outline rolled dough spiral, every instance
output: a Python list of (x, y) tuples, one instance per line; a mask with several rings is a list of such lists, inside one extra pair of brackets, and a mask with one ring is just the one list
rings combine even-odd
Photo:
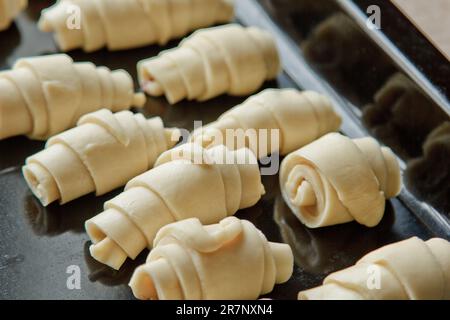
[(11, 24), (13, 19), (22, 11), (26, 8), (28, 4), (28, 0), (0, 0), (0, 31), (7, 29)]
[(247, 28), (234, 24), (198, 30), (189, 37), (183, 40), (177, 48), (161, 52), (157, 57), (143, 60), (138, 63), (138, 72), (141, 85), (144, 91), (151, 96), (160, 96), (164, 94), (169, 102), (173, 104), (184, 99), (204, 101), (226, 93), (231, 95), (242, 96), (251, 94), (260, 88), (266, 80), (274, 79), (280, 71), (280, 63), (277, 49), (274, 39), (269, 33), (254, 27)]
[(134, 87), (132, 78), (125, 70), (112, 71), (105, 67), (97, 67), (90, 62), (76, 63), (68, 56), (63, 54), (19, 59), (11, 70), (0, 73), (0, 139), (20, 135), (27, 135), (31, 138), (43, 140), (74, 126), (81, 115), (104, 108), (116, 111), (128, 109), (132, 106), (142, 107), (145, 103), (145, 95), (141, 93), (134, 93)]
[(299, 292), (298, 299), (323, 300), (358, 299), (375, 300), (450, 300), (450, 243), (443, 239), (437, 238), (431, 239), (425, 242), (416, 237), (388, 245), (371, 252), (362, 258), (353, 266), (331, 274), (325, 278), (322, 286)]
[(28, 158), (23, 169), (23, 173), (28, 185), (44, 206), (58, 200), (63, 204), (87, 194), (95, 191), (97, 195), (102, 195), (116, 188), (124, 185), (127, 181), (151, 168), (160, 154), (174, 146), (178, 141), (181, 133), (176, 129), (165, 129), (162, 120), (158, 117), (148, 120), (141, 114), (134, 114), (129, 111), (122, 111), (114, 114), (109, 110), (103, 109), (83, 116), (76, 127), (53, 137), (48, 141), (44, 150)]
[(395, 156), (389, 148), (380, 146), (373, 138), (365, 138), (352, 140), (337, 133), (330, 133), (310, 144), (288, 155), (282, 162), (280, 172), (280, 182), (283, 198), (294, 213), (308, 227), (315, 228), (343, 223), (355, 220), (359, 223), (371, 227), (377, 225), (383, 216), (385, 205), (385, 200), (398, 195), (401, 189), (401, 176), (399, 166)]
[[(120, 50), (138, 47), (156, 43), (163, 45), (172, 39), (181, 37), (194, 30), (216, 24), (229, 22), (234, 16), (233, 0), (60, 0), (53, 6), (42, 11), (39, 26), (43, 32), (55, 32), (55, 39), (61, 50), (66, 51), (81, 48), (88, 53), (106, 47), (110, 50)], [(79, 28), (75, 25), (79, 22)]]
[[(260, 158), (275, 152), (285, 155), (315, 140), (326, 133), (339, 130), (341, 119), (335, 112), (328, 98), (315, 92), (309, 91), (300, 92), (294, 89), (267, 89), (262, 92), (249, 98), (243, 103), (226, 112), (216, 121), (193, 132), (191, 140), (205, 147), (209, 147), (224, 143), (230, 150), (245, 146), (249, 148)], [(278, 130), (279, 134), (278, 141), (271, 137), (272, 130)], [(233, 135), (226, 134), (232, 130)]]
[(127, 184), (123, 193), (105, 203), (105, 211), (86, 222), (86, 229), (93, 243), (90, 249), (91, 255), (97, 260), (115, 269), (119, 269), (128, 256), (133, 259), (144, 249), (151, 246), (155, 236), (160, 228), (172, 222), (194, 217), (199, 218), (202, 223), (209, 224), (216, 223), (225, 217), (233, 215), (240, 209), (249, 207), (257, 203), (264, 192), (257, 160), (250, 150), (246, 149), (231, 151), (222, 146), (207, 150), (193, 144), (186, 144), (163, 153), (158, 159), (155, 168), (133, 179)]
[(138, 299), (184, 300), (219, 300), (256, 299), (261, 295), (271, 292), (276, 284), (283, 283), (289, 280), (293, 271), (293, 257), (291, 249), (287, 244), (268, 242), (264, 234), (248, 221), (240, 220), (235, 217), (229, 217), (213, 225), (203, 226), (199, 220), (194, 218), (181, 221), (166, 226), (159, 231), (154, 242), (154, 248), (150, 253), (145, 264), (136, 269), (129, 284)]

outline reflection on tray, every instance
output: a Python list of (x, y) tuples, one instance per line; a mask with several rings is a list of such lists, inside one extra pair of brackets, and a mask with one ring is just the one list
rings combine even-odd
[(302, 0), (303, 1), (295, 0), (261, 0), (261, 2), (266, 8), (270, 12), (278, 18), (282, 20), (281, 22), (285, 28), (292, 32), (296, 40), (302, 40), (309, 34), (311, 26), (315, 25), (332, 13), (337, 10), (336, 4), (332, 1)]
[(38, 199), (33, 196), (29, 190), (23, 199), (24, 207), (24, 211), (27, 219), (31, 226), (34, 233), (40, 236), (56, 236), (68, 231), (79, 233), (85, 232), (84, 226), (84, 222), (102, 210), (104, 201), (112, 197), (111, 194), (100, 197), (96, 197), (92, 194), (76, 200), (62, 206), (56, 203), (44, 208), (40, 203)]
[[(265, 175), (263, 176), (262, 177), (262, 182), (264, 186), (265, 190), (265, 193), (262, 198), (265, 201), (273, 201), (278, 195), (280, 191), (279, 179), (279, 175)], [(274, 155), (274, 159), (278, 159), (280, 164), (281, 164), (282, 159), (279, 155)]]
[(296, 265), (313, 274), (328, 274), (332, 272), (346, 267), (353, 264), (362, 256), (366, 253), (379, 247), (379, 239), (386, 238), (394, 222), (394, 214), (390, 202), (386, 202), (386, 211), (382, 221), (376, 228), (367, 228), (355, 223), (350, 223), (329, 227), (314, 229), (310, 229), (303, 225), (291, 211), (279, 195), (275, 201), (274, 208), (274, 219), (278, 226), (284, 242), (290, 245), (293, 251)]
[(144, 250), (135, 260), (129, 260), (122, 266), (120, 270), (115, 270), (99, 262), (92, 257), (89, 251), (90, 241), (89, 241), (84, 244), (84, 255), (86, 264), (90, 272), (88, 277), (91, 282), (99, 282), (104, 285), (111, 286), (127, 285), (129, 282), (134, 271), (138, 266), (143, 264), (148, 254), (148, 250)]
[(312, 32), (305, 41), (300, 44), (307, 59), (315, 69), (321, 73), (342, 93), (349, 99), (357, 105), (370, 101), (373, 95), (382, 84), (388, 76), (392, 74), (395, 70), (384, 53), (372, 43), (368, 39), (356, 23), (343, 13), (338, 12), (332, 15), (315, 27)]
[(365, 107), (363, 113), (363, 121), (370, 130), (373, 135), (389, 146), (401, 157), (405, 159), (421, 155), (421, 147), (428, 134), (448, 118), (444, 112), (427, 98), (421, 92), (411, 80), (401, 73), (397, 73), (390, 78), (382, 88), (378, 91), (374, 97), (374, 102)]
[(443, 123), (429, 134), (423, 146), (423, 155), (408, 162), (407, 168), (405, 172), (405, 183), (412, 192), (420, 199), (430, 203), (443, 212), (450, 218), (450, 168), (449, 164), (450, 154), (450, 120)]

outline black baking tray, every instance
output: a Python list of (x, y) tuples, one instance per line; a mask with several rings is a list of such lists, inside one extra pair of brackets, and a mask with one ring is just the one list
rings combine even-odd
[[(105, 201), (120, 193), (120, 189), (101, 197), (89, 195), (62, 206), (53, 204), (46, 208), (42, 207), (29, 190), (21, 174), (21, 168), (26, 157), (44, 148), (44, 143), (29, 140), (23, 136), (0, 141), (0, 299), (134, 299), (127, 283), (135, 267), (143, 263), (148, 252), (144, 252), (134, 261), (127, 261), (120, 271), (113, 270), (93, 260), (88, 253), (89, 239), (84, 230), (84, 221), (100, 212)], [(248, 219), (261, 229), (270, 241), (280, 241), (290, 244), (294, 252), (296, 265), (293, 276), (286, 284), (278, 285), (267, 297), (275, 299), (296, 299), (298, 291), (318, 285), (327, 274), (353, 264), (364, 254), (383, 245), (413, 236), (427, 239), (434, 236), (449, 237), (449, 232), (444, 223), (431, 219), (435, 224), (429, 223), (402, 197), (388, 201), (384, 218), (376, 228), (369, 228), (353, 223), (318, 229), (308, 229), (299, 222), (286, 206), (280, 196), (278, 176), (264, 176), (263, 180), (267, 193), (256, 206), (236, 213), (239, 218)], [(345, 106), (346, 95), (333, 89), (337, 86), (323, 85), (316, 78), (308, 75), (305, 61), (293, 49), (294, 37), (287, 27), (277, 21), (279, 12), (274, 12), (272, 7), (284, 8), (268, 1), (237, 1), (237, 20), (245, 24), (256, 24), (272, 31), (277, 37), (286, 70), (275, 82), (265, 84), (269, 87), (288, 87), (312, 89), (323, 91), (333, 90), (332, 98), (343, 115), (344, 121), (343, 132), (351, 136), (360, 136), (366, 132), (352, 106)], [(12, 27), (0, 34), (0, 70), (9, 68), (17, 58), (58, 52), (51, 36), (37, 31), (36, 24), (40, 10), (53, 1), (32, 1), (27, 11), (20, 16)], [(164, 99), (149, 99), (144, 109), (136, 110), (147, 116), (161, 116), (168, 126), (192, 129), (194, 120), (201, 120), (205, 123), (215, 120), (221, 113), (246, 99), (223, 96), (208, 102), (200, 103), (183, 102), (170, 107)], [(75, 51), (68, 53), (77, 61), (89, 61), (115, 69), (124, 68), (136, 79), (136, 61), (156, 54), (163, 48), (151, 46), (140, 49), (118, 52), (108, 52), (104, 50), (91, 54)], [(81, 272), (81, 288), (70, 290), (67, 283), (71, 266), (78, 266)], [(304, 31), (307, 25), (294, 18), (294, 27)], [(314, 13), (316, 1), (302, 1), (311, 7), (304, 9)], [(415, 203), (423, 202), (409, 192), (405, 195), (410, 196)], [(317, 23), (326, 18), (317, 13)], [(177, 42), (171, 42), (168, 47), (176, 46)], [(287, 7), (290, 1), (282, 1)]]

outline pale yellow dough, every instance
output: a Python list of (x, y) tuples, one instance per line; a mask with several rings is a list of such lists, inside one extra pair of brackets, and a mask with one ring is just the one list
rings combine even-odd
[(246, 149), (231, 151), (222, 145), (206, 150), (195, 144), (185, 144), (164, 153), (159, 157), (153, 169), (133, 179), (127, 184), (123, 193), (104, 204), (105, 211), (86, 222), (86, 229), (93, 243), (90, 249), (91, 255), (97, 260), (118, 270), (127, 258), (135, 259), (138, 254), (147, 247), (151, 247), (156, 234), (160, 228), (170, 223), (188, 218), (197, 218), (204, 224), (216, 223), (228, 216), (234, 215), (238, 210), (252, 206), (258, 202), (264, 192), (258, 165), (256, 158), (250, 150)]
[(78, 121), (78, 126), (53, 137), (48, 141), (44, 150), (26, 159), (26, 164), (23, 168), (23, 173), (28, 185), (44, 206), (58, 200), (63, 204), (87, 194), (95, 191), (97, 195), (101, 195), (123, 185), (132, 178), (144, 172), (153, 166), (158, 156), (175, 145), (179, 141), (180, 133), (178, 129), (165, 129), (162, 120), (158, 117), (146, 120), (142, 114), (134, 114), (129, 111), (122, 111), (114, 114), (109, 110), (103, 109), (98, 111), (85, 115)]
[(129, 284), (138, 299), (183, 300), (253, 300), (272, 291), (275, 284), (283, 283), (289, 280), (293, 271), (293, 257), (291, 249), (287, 244), (268, 242), (264, 234), (248, 221), (239, 219), (235, 217), (229, 217), (213, 225), (203, 226), (199, 220), (194, 218), (181, 221), (166, 226), (159, 231), (154, 241), (153, 249), (150, 253), (145, 264), (136, 269)]
[(331, 103), (328, 98), (315, 92), (309, 91), (300, 92), (294, 89), (268, 89), (251, 97), (241, 104), (224, 113), (218, 120), (193, 132), (191, 136), (191, 141), (198, 143), (204, 147), (210, 147), (221, 144), (225, 145), (230, 149), (236, 149), (242, 147), (250, 148), (259, 158), (266, 156), (271, 153), (287, 154), (315, 140), (325, 134), (339, 129), (341, 122), (339, 115), (334, 111)]
[(14, 18), (22, 11), (26, 8), (28, 4), (28, 0), (0, 0), (0, 31), (7, 29), (11, 24)]
[(384, 300), (450, 300), (450, 243), (443, 239), (435, 238), (425, 242), (416, 237), (385, 246), (374, 251), (361, 258), (355, 265), (340, 271), (331, 274), (325, 278), (322, 286), (299, 292), (298, 299), (323, 300), (359, 299)]
[(132, 78), (125, 70), (112, 71), (105, 67), (97, 67), (93, 64), (88, 62), (76, 63), (68, 56), (63, 54), (19, 59), (11, 70), (0, 72), (0, 139), (21, 135), (28, 135), (31, 139), (45, 140), (49, 137), (73, 127), (82, 115), (104, 108), (110, 109), (115, 112), (127, 109), (133, 106), (141, 107), (146, 103), (145, 95), (141, 93), (134, 93), (134, 87)]
[(258, 90), (266, 80), (275, 79), (280, 70), (280, 62), (275, 41), (269, 33), (254, 27), (246, 28), (236, 24), (227, 25), (199, 30), (182, 41), (177, 48), (163, 51), (156, 57), (140, 61), (137, 67), (141, 86), (146, 93), (152, 96), (158, 96), (165, 95), (170, 104), (174, 104), (184, 99), (204, 101), (226, 93), (231, 95), (242, 96), (251, 94)]
[(313, 228), (338, 224), (355, 220), (359, 223), (371, 227), (377, 225), (383, 217), (386, 199), (394, 197), (400, 193), (402, 185), (400, 169), (396, 157), (389, 148), (380, 146), (374, 138), (350, 139), (337, 133), (331, 133), (288, 155), (282, 162), (280, 172), (280, 182), (283, 198), (297, 217), (307, 226)]
[[(120, 50), (138, 47), (156, 43), (163, 45), (172, 39), (181, 37), (194, 30), (216, 24), (229, 22), (234, 17), (234, 9), (233, 0), (60, 0), (53, 6), (42, 11), (39, 26), (43, 32), (55, 32), (55, 39), (61, 50), (66, 51), (81, 48), (88, 53), (106, 47), (110, 50)], [(75, 25), (80, 21), (79, 28)]]

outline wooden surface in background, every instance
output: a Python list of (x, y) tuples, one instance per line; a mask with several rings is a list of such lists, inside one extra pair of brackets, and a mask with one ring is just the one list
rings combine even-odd
[(450, 0), (391, 0), (416, 26), (450, 61)]

